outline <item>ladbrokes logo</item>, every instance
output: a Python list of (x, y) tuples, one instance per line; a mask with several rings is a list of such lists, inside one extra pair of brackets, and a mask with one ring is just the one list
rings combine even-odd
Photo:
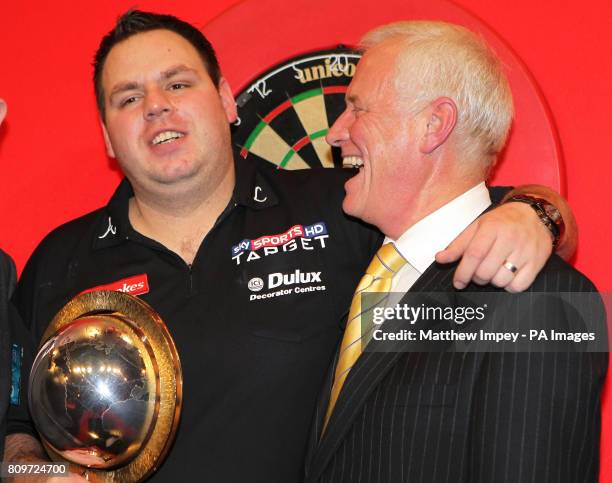
[(286, 232), (273, 235), (265, 235), (253, 240), (247, 239), (243, 240), (238, 244), (232, 247), (231, 252), (232, 258), (238, 266), (242, 261), (250, 262), (271, 255), (284, 252), (289, 252), (297, 250), (312, 250), (326, 247), (326, 240), (329, 236), (326, 226), (324, 222), (320, 222), (307, 226), (299, 225), (295, 225), (289, 228)]
[(145, 294), (149, 292), (149, 287), (147, 273), (126, 278), (107, 284), (94, 287), (81, 292), (82, 294), (98, 290), (107, 290), (123, 292), (133, 296)]
[(251, 292), (259, 292), (264, 289), (269, 290), (281, 288), (279, 290), (258, 294), (251, 294), (248, 300), (256, 300), (309, 292), (326, 290), (326, 286), (322, 284), (321, 272), (302, 272), (298, 269), (290, 273), (283, 273), (279, 272), (268, 274), (266, 283), (259, 277), (252, 278), (248, 283), (248, 287)]

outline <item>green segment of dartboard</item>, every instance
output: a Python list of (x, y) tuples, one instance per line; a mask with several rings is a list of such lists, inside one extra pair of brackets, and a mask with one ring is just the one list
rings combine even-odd
[(324, 140), (329, 128), (344, 108), (344, 94), (353, 74), (360, 55), (350, 49), (339, 48), (332, 50), (315, 52), (290, 59), (274, 67), (248, 84), (246, 88), (238, 94), (237, 99), (239, 121), (233, 127), (232, 134), (234, 143), (240, 150), (240, 155), (247, 159), (251, 157), (264, 159), (284, 169), (297, 169), (321, 167), (331, 167), (340, 162)]

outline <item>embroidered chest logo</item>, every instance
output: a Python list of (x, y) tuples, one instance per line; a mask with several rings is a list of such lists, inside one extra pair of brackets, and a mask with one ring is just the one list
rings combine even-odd
[(282, 297), (295, 294), (296, 295), (320, 291), (325, 291), (326, 287), (323, 281), (322, 272), (302, 272), (299, 268), (289, 273), (281, 272), (269, 273), (265, 280), (259, 277), (255, 277), (249, 280), (247, 287), (252, 292), (264, 292), (260, 293), (251, 293), (249, 296), (249, 301), (261, 300)]
[(244, 239), (236, 245), (232, 246), (231, 251), (232, 258), (238, 266), (243, 262), (248, 262), (279, 253), (300, 250), (309, 250), (322, 249), (326, 248), (326, 242), (330, 235), (324, 222), (318, 222), (308, 226), (300, 225), (295, 225), (291, 227), (286, 231), (282, 233), (271, 235), (265, 235), (255, 239)]
[(108, 226), (105, 232), (105, 233), (100, 236), (97, 237), (100, 239), (102, 239), (106, 238), (109, 234), (114, 235), (116, 234), (117, 230), (116, 226), (112, 224), (112, 220), (110, 216), (108, 218)]
[(92, 287), (80, 293), (82, 294), (99, 290), (109, 290), (122, 292), (133, 296), (145, 294), (149, 292), (149, 288), (148, 277), (146, 273), (125, 278), (111, 283)]

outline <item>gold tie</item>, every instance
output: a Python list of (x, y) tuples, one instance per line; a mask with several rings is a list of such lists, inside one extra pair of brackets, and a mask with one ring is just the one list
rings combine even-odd
[[(392, 279), (396, 272), (405, 265), (406, 261), (398, 251), (393, 243), (387, 243), (381, 247), (375, 255), (358, 285), (353, 297), (345, 330), (341, 345), (328, 407), (324, 422), (323, 433), (329, 420), (347, 375), (362, 353), (369, 340), (372, 326), (365, 330), (362, 326), (361, 316), (365, 313), (384, 302), (391, 287)], [(372, 303), (372, 299), (368, 299), (368, 307), (362, 309), (362, 297), (363, 293), (377, 293), (381, 295)]]

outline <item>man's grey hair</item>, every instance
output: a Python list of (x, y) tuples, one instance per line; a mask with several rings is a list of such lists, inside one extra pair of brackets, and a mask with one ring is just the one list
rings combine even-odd
[(511, 91), (500, 60), (482, 38), (463, 27), (439, 21), (402, 21), (378, 27), (364, 35), (359, 46), (365, 51), (390, 40), (400, 42), (400, 51), (398, 55), (395, 85), (400, 101), (409, 101), (410, 111), (414, 114), (439, 97), (445, 96), (454, 100), (458, 110), (458, 118), (454, 136), (458, 155), (462, 158), (486, 161), (487, 165), (492, 162), (504, 146), (511, 124), (513, 113), (513, 105)]

